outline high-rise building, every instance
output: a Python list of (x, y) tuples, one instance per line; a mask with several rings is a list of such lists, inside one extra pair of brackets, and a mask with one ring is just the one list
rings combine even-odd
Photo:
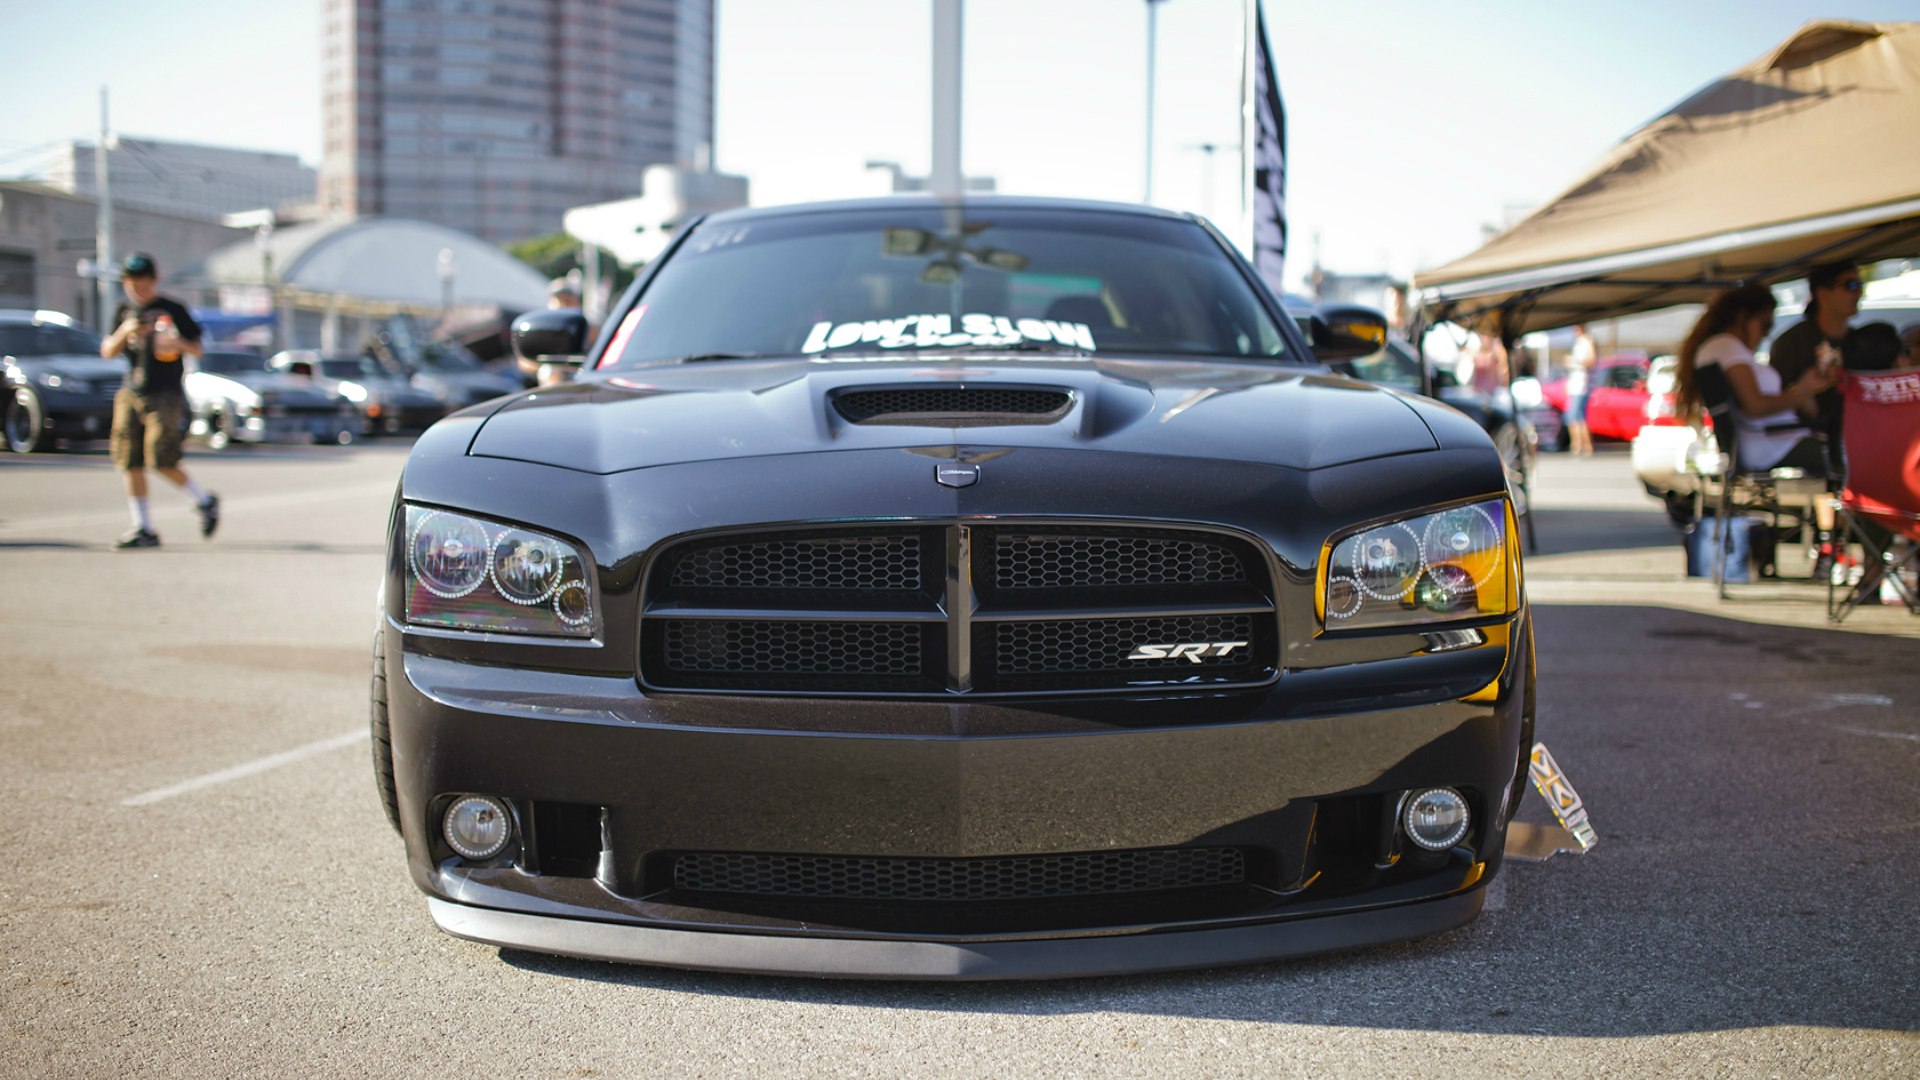
[(557, 232), (566, 208), (637, 194), (648, 164), (706, 167), (713, 130), (713, 0), (325, 0), (325, 148), (320, 183), (322, 211), (359, 215), (382, 214), (434, 221), (499, 242)]

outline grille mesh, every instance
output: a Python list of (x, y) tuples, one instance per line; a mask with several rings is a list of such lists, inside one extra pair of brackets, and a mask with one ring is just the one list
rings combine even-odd
[[(1065, 674), (1142, 669), (1202, 670), (1247, 665), (1253, 658), (1250, 617), (1243, 615), (1005, 622), (994, 625), (993, 670), (1003, 674)], [(1196, 659), (1127, 659), (1139, 644), (1220, 643), (1247, 642), (1223, 656), (1210, 655)]]
[(1226, 545), (1209, 541), (1112, 533), (1000, 533), (994, 546), (993, 584), (1000, 589), (1074, 588), (1112, 586), (1155, 586), (1246, 582), (1247, 574), (1242, 560)]
[(678, 857), (673, 870), (675, 886), (684, 890), (771, 896), (887, 901), (982, 902), (1084, 897), (1228, 885), (1245, 881), (1244, 855), (1236, 848), (1183, 848), (1033, 856), (950, 859), (695, 853)]
[(678, 672), (804, 675), (918, 675), (923, 668), (924, 627), (920, 624), (812, 621), (692, 620), (676, 619), (664, 622), (663, 655), (667, 668)]
[(1043, 417), (1062, 412), (1070, 405), (1070, 396), (1064, 391), (999, 388), (943, 387), (937, 388), (860, 391), (841, 394), (834, 397), (834, 406), (844, 418), (855, 423), (864, 423), (883, 418), (947, 418), (988, 416)]
[(885, 591), (918, 589), (921, 581), (921, 539), (915, 534), (873, 535), (800, 538), (726, 543), (692, 549), (678, 559), (670, 579), (673, 586), (689, 588), (863, 590)]

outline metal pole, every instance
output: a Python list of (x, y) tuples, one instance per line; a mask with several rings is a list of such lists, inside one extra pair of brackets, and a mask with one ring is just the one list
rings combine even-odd
[(583, 244), (582, 259), (584, 266), (584, 290), (581, 300), (583, 314), (591, 324), (597, 324), (600, 319), (601, 274), (600, 269), (600, 247), (591, 241)]
[(958, 197), (964, 192), (964, 175), (962, 165), (962, 79), (964, 0), (933, 0), (932, 27), (932, 136), (929, 188), (938, 197)]
[(100, 131), (95, 153), (96, 209), (96, 276), (97, 320), (102, 334), (111, 333), (115, 328), (108, 324), (116, 307), (112, 291), (115, 287), (112, 207), (108, 156), (109, 146), (109, 111), (108, 88), (100, 87)]
[(1153, 202), (1153, 187), (1157, 30), (1157, 6), (1165, 0), (1146, 0), (1148, 21), (1147, 42), (1146, 99), (1143, 202), (1149, 204)]

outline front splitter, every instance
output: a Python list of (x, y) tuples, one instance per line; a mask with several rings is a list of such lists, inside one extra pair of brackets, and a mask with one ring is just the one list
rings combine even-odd
[(1347, 950), (1435, 934), (1470, 922), (1482, 908), (1485, 888), (1428, 901), (1285, 921), (1209, 929), (955, 944), (928, 941), (837, 938), (692, 931), (536, 915), (470, 906), (429, 896), (428, 905), (436, 924), (448, 934), (490, 945), (592, 959), (714, 971), (836, 978), (964, 981), (1077, 977), (1154, 972), (1245, 964)]

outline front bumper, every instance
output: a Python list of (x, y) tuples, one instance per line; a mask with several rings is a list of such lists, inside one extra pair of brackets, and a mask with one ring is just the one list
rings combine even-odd
[[(850, 977), (990, 979), (1096, 974), (1242, 963), (1344, 949), (1435, 933), (1472, 920), (1498, 861), (1520, 774), (1531, 645), (1524, 616), (1490, 631), (1482, 647), (1395, 660), (1395, 679), (1452, 691), (1342, 699), (1305, 693), (1313, 675), (1284, 676), (1269, 689), (1166, 698), (964, 702), (648, 695), (629, 678), (503, 668), (436, 656), (434, 641), (389, 622), (388, 680), (397, 794), (411, 871), (443, 930), (504, 947), (685, 967)], [(1084, 901), (953, 904), (802, 901), (684, 892), (671, 871), (678, 852), (731, 852), (954, 860), (1227, 845), (1248, 854), (1249, 879), (1239, 888)], [(514, 805), (523, 843), (489, 864), (455, 858), (437, 832), (438, 813), (455, 792), (495, 793)], [(1417, 851), (1393, 833), (1399, 793), (1429, 785), (1466, 791), (1477, 823), (1462, 845), (1442, 854)], [(538, 835), (557, 807), (588, 808), (592, 851), (557, 860)]]
[(344, 432), (350, 436), (358, 431), (359, 421), (358, 413), (325, 412), (272, 414), (250, 416), (233, 423), (230, 434), (237, 441), (256, 444), (269, 443), (335, 443)]
[(1222, 966), (1348, 950), (1442, 932), (1470, 922), (1481, 910), (1484, 888), (1422, 903), (1329, 915), (1312, 919), (1186, 931), (1122, 933), (1078, 938), (951, 943), (920, 940), (867, 940), (740, 933), (716, 934), (488, 909), (429, 898), (429, 909), (437, 925), (449, 934), (481, 943), (584, 958), (706, 970), (823, 977), (946, 980), (1025, 979), (1139, 973)]

